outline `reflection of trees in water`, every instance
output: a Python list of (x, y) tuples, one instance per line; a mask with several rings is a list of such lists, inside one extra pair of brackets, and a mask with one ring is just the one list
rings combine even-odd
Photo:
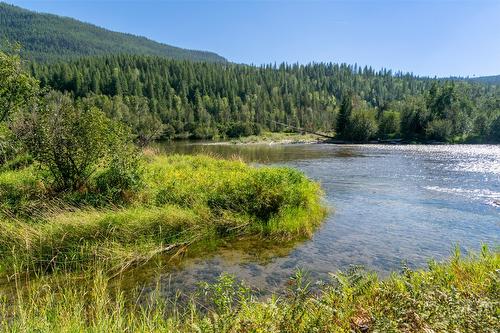
[(272, 145), (266, 144), (225, 144), (203, 143), (204, 142), (195, 143), (186, 141), (184, 142), (174, 142), (158, 143), (157, 146), (162, 152), (184, 154), (205, 154), (218, 157), (232, 159), (240, 158), (246, 162), (267, 163), (275, 163), (308, 159), (315, 159), (333, 157), (347, 158), (352, 157), (362, 157), (361, 146), (350, 146), (326, 144), (276, 144)]

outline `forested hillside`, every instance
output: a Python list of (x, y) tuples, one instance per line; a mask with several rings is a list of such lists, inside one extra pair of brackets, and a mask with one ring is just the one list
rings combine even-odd
[(279, 65), (258, 67), (232, 64), (212, 64), (170, 60), (158, 57), (123, 55), (81, 58), (73, 61), (50, 64), (31, 64), (31, 72), (46, 87), (69, 92), (84, 106), (98, 106), (110, 116), (128, 123), (141, 137), (148, 138), (155, 136), (172, 137), (176, 136), (202, 138), (243, 136), (258, 133), (262, 129), (274, 131), (284, 130), (281, 123), (317, 130), (330, 131), (335, 130), (340, 138), (358, 141), (380, 138), (404, 137), (409, 139), (461, 141), (474, 139), (491, 141), (498, 140), (500, 133), (500, 88), (476, 83), (424, 79), (412, 76), (342, 64)]
[(37, 13), (1, 2), (0, 7), (0, 41), (5, 39), (11, 42), (19, 42), (23, 48), (23, 57), (38, 61), (47, 61), (93, 55), (116, 54), (120, 53), (164, 56), (173, 59), (185, 59), (194, 61), (225, 62), (224, 58), (214, 53), (209, 52), (184, 49), (156, 42), (146, 38), (107, 30), (88, 23), (84, 23), (74, 19), (48, 14)]
[(145, 38), (110, 31), (69, 18), (33, 12), (0, 2), (0, 37), (22, 45), (21, 56), (31, 61), (31, 74), (40, 81), (42, 87), (69, 92), (81, 107), (97, 106), (108, 115), (129, 125), (142, 141), (157, 138), (185, 137), (196, 138), (235, 137), (257, 134), (262, 130), (281, 131), (285, 129), (284, 124), (315, 130), (335, 132), (340, 139), (359, 141), (404, 137), (409, 140), (470, 141), (500, 141), (500, 86), (495, 84), (497, 77), (489, 77), (467, 80), (436, 80), (388, 71), (342, 64), (320, 63), (305, 65), (271, 65), (258, 67), (232, 64), (214, 53), (182, 49), (154, 42)]
[(497, 75), (493, 76), (487, 76), (479, 77), (471, 79), (469, 80), (481, 83), (491, 84), (500, 85), (500, 75)]

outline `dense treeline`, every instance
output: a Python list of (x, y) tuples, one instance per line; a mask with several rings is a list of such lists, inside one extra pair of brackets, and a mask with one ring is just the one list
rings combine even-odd
[(170, 60), (158, 57), (126, 55), (83, 58), (74, 61), (51, 64), (31, 64), (31, 73), (46, 87), (69, 92), (87, 106), (96, 105), (111, 117), (127, 122), (142, 138), (182, 136), (200, 138), (229, 137), (256, 134), (261, 130), (283, 131), (282, 123), (315, 130), (336, 131), (339, 137), (357, 141), (379, 138), (403, 137), (419, 140), (429, 139), (455, 141), (477, 138), (488, 140), (498, 140), (500, 123), (500, 87), (467, 82), (445, 81), (418, 78), (408, 74), (394, 73), (388, 70), (376, 71), (371, 68), (329, 63), (302, 65), (292, 64), (270, 65), (259, 67), (242, 65), (198, 63)]
[(489, 84), (494, 84), (496, 85), (500, 84), (500, 75), (496, 75), (492, 76), (486, 76), (474, 78), (468, 79), (475, 82), (477, 82)]
[(116, 32), (70, 18), (49, 14), (38, 13), (15, 6), (0, 2), (0, 40), (5, 39), (21, 43), (23, 47), (23, 57), (38, 61), (53, 61), (85, 56), (122, 53), (133, 54), (144, 54), (168, 57), (174, 59), (185, 59), (194, 61), (225, 62), (224, 58), (214, 53), (210, 52), (184, 49), (156, 42), (146, 38), (129, 34)]

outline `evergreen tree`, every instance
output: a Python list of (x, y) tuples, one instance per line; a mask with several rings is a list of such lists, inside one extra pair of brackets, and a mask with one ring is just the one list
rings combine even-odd
[(353, 107), (352, 94), (351, 92), (346, 92), (348, 93), (343, 94), (339, 112), (338, 114), (336, 126), (336, 131), (339, 136), (344, 136), (349, 123)]

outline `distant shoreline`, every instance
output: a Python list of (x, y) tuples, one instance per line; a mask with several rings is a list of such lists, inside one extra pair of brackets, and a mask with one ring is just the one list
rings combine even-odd
[[(209, 145), (282, 145), (305, 144), (325, 144), (348, 145), (367, 145), (372, 144), (395, 145), (448, 145), (465, 144), (469, 145), (486, 144), (490, 144), (494, 145), (500, 143), (496, 142), (476, 142), (472, 141), (458, 142), (450, 142), (431, 140), (411, 140), (399, 138), (397, 139), (384, 139), (364, 141), (363, 142), (338, 139), (327, 139), (308, 134), (304, 135), (300, 134), (291, 134), (273, 133), (274, 135), (256, 136), (244, 137), (236, 139), (222, 140), (212, 140), (204, 141), (204, 144)], [(189, 139), (177, 139), (173, 141), (189, 141)]]

